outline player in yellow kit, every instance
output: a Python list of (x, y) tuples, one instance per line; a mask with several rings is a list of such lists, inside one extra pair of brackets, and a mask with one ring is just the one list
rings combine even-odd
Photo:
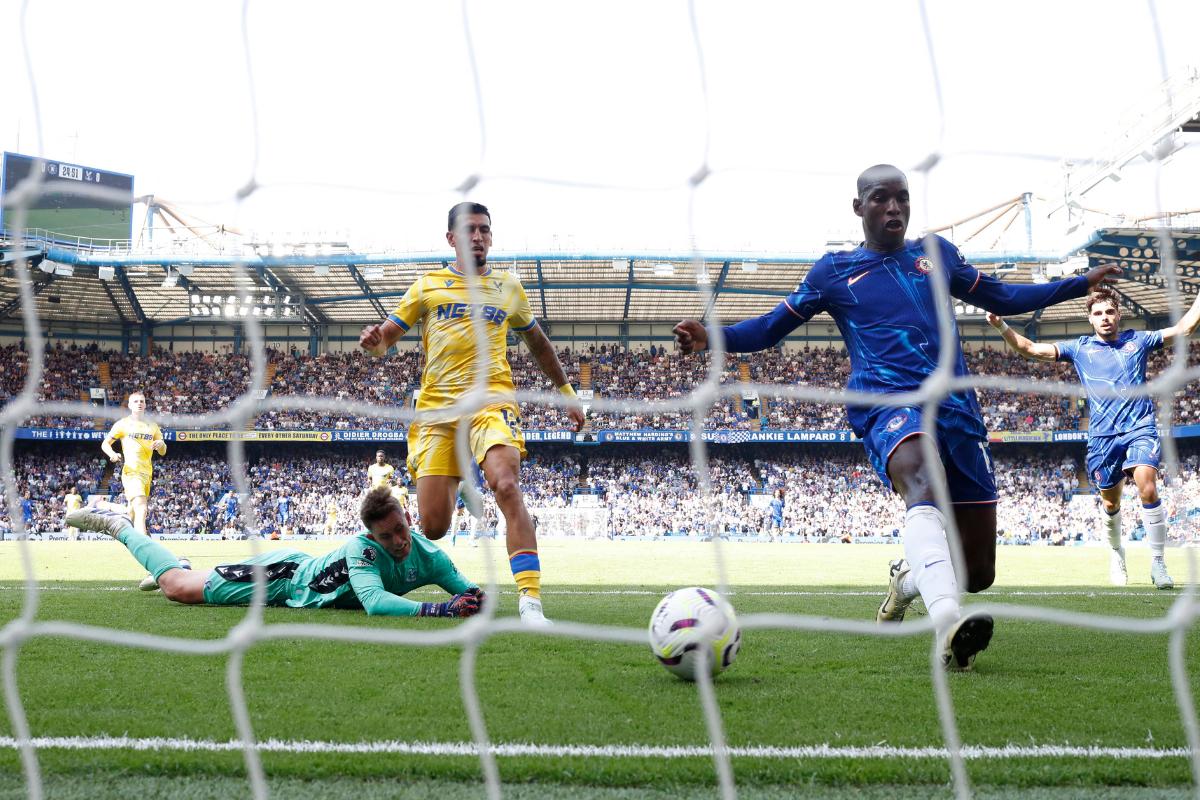
[[(69, 486), (67, 492), (63, 497), (65, 514), (79, 510), (83, 505), (83, 499), (76, 486)], [(66, 526), (70, 539), (74, 540), (78, 538), (79, 529), (71, 526)]]
[[(525, 506), (518, 482), (520, 459), (526, 454), (505, 339), (510, 328), (523, 339), (540, 368), (572, 403), (567, 411), (577, 431), (583, 424), (584, 414), (552, 345), (532, 314), (527, 296), (516, 275), (492, 270), (486, 263), (492, 239), (490, 211), (478, 202), (457, 204), (450, 210), (446, 240), (455, 250), (456, 264), (421, 275), (408, 289), (395, 310), (384, 322), (363, 329), (359, 346), (379, 357), (418, 322), (423, 323), (422, 342), (425, 358), (417, 416), (408, 433), (408, 469), (415, 482), (422, 531), (429, 539), (440, 539), (450, 527), (461, 473), (455, 454), (455, 432), (460, 421), (469, 425), (468, 439), (471, 453), (507, 521), (507, 549), (518, 590), (520, 618), (531, 624), (546, 624), (540, 597), (540, 569), (534, 525)], [(487, 405), (465, 420), (442, 414), (472, 389), (478, 355), (486, 371)], [(472, 319), (482, 322), (488, 352), (479, 355)], [(478, 305), (473, 305), (467, 277), (475, 276)]]
[(395, 472), (395, 467), (386, 461), (386, 453), (382, 450), (378, 450), (375, 455), (375, 462), (369, 466), (367, 471), (369, 483), (369, 489), (373, 489), (383, 486), (390, 486)]
[(333, 536), (337, 535), (338, 527), (338, 510), (336, 501), (331, 499), (327, 504), (326, 513), (326, 521), (322, 531), (323, 535)]
[[(101, 448), (111, 461), (121, 465), (121, 480), (129, 511), (136, 530), (144, 536), (147, 532), (148, 502), (151, 489), (153, 453), (164, 456), (167, 449), (161, 430), (156, 423), (142, 419), (146, 408), (146, 398), (142, 392), (138, 391), (129, 395), (127, 403), (130, 414), (116, 422), (102, 443)], [(113, 446), (119, 439), (121, 443), (121, 453), (116, 452)]]

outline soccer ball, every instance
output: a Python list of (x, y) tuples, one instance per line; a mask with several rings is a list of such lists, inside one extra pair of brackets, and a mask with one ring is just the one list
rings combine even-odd
[(694, 681), (702, 658), (703, 648), (711, 648), (709, 662), (712, 675), (716, 675), (731, 665), (739, 650), (741, 642), (740, 628), (733, 608), (722, 596), (712, 590), (698, 587), (688, 587), (671, 592), (661, 600), (653, 612), (649, 626), (649, 639), (652, 652), (669, 671), (686, 680)]

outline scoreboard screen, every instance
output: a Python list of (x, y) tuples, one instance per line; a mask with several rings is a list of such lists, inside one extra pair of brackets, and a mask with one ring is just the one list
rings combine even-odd
[[(50, 240), (72, 243), (80, 238), (98, 240), (128, 240), (132, 238), (133, 176), (59, 161), (46, 160), (5, 152), (0, 177), (0, 190), (6, 195), (37, 170), (43, 175), (40, 193), (29, 206), (22, 227)], [(0, 229), (13, 236), (16, 228), (16, 210), (6, 203), (0, 211)], [(103, 197), (92, 196), (81, 191), (84, 187), (102, 187), (119, 193)]]

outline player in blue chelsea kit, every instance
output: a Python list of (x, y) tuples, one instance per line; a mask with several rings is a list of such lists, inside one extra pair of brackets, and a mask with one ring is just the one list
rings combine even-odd
[[(925, 240), (904, 240), (910, 216), (909, 189), (905, 175), (892, 165), (877, 165), (860, 174), (852, 210), (861, 218), (866, 241), (853, 251), (828, 253), (817, 261), (797, 289), (768, 314), (720, 329), (728, 352), (751, 352), (775, 346), (794, 329), (823, 311), (831, 314), (846, 343), (851, 365), (848, 390), (884, 395), (913, 392), (936, 370), (940, 341), (931, 272), (942, 269), (953, 297), (998, 313), (1020, 313), (1085, 295), (1090, 287), (1110, 279), (1119, 270), (1112, 266), (1097, 267), (1086, 275), (1046, 285), (1009, 285), (977, 271), (950, 242), (932, 235), (937, 251), (928, 253)], [(961, 615), (958, 586), (944, 529), (943, 510), (937, 507), (933, 491), (933, 472), (944, 469), (966, 562), (967, 591), (976, 592), (989, 588), (995, 577), (996, 493), (986, 431), (974, 390), (949, 393), (938, 407), (936, 433), (939, 461), (927, 463), (921, 444), (921, 406), (850, 405), (846, 411), (854, 432), (861, 438), (879, 478), (903, 497), (907, 508), (903, 533), (905, 557), (890, 564), (888, 592), (876, 620), (898, 622), (918, 593), (924, 600), (940, 639), (943, 663), (950, 669), (966, 669), (990, 641), (994, 622), (988, 615)], [(682, 352), (702, 351), (709, 343), (705, 327), (688, 319), (674, 328)], [(953, 374), (968, 374), (955, 331)]]
[(1165, 510), (1157, 492), (1161, 447), (1153, 401), (1146, 395), (1128, 395), (1118, 390), (1145, 385), (1148, 354), (1179, 336), (1189, 337), (1200, 324), (1200, 295), (1177, 324), (1158, 331), (1119, 330), (1120, 317), (1119, 299), (1115, 292), (1101, 286), (1087, 298), (1086, 309), (1094, 334), (1052, 344), (1033, 342), (1010, 328), (1001, 318), (990, 314), (987, 320), (1000, 331), (1009, 346), (1027, 358), (1045, 361), (1069, 361), (1074, 365), (1089, 399), (1087, 470), (1100, 495), (1103, 508), (1102, 527), (1111, 545), (1110, 578), (1115, 585), (1125, 585), (1128, 579), (1121, 529), (1121, 497), (1127, 476), (1133, 478), (1141, 503), (1140, 513), (1151, 550), (1151, 582), (1161, 590), (1175, 586), (1166, 568), (1164, 555), (1167, 529)]

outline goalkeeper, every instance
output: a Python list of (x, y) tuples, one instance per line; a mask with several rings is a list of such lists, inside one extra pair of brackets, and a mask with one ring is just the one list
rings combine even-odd
[[(265, 572), (267, 605), (300, 608), (341, 608), (364, 609), (369, 615), (467, 617), (479, 613), (484, 597), (481, 589), (460, 574), (448, 556), (423, 536), (411, 532), (407, 516), (385, 485), (369, 492), (360, 506), (360, 517), (366, 530), (322, 557), (291, 550), (277, 550), (237, 563), (218, 566), (211, 571), (181, 569), (177, 558), (160, 544), (135, 529), (130, 518), (108, 509), (84, 508), (67, 514), (67, 524), (81, 529), (106, 533), (119, 540), (154, 577), (166, 598), (183, 604), (244, 605), (250, 603), (254, 589), (254, 564), (260, 564)], [(411, 601), (401, 596), (417, 588), (435, 583), (454, 597), (441, 603)]]

